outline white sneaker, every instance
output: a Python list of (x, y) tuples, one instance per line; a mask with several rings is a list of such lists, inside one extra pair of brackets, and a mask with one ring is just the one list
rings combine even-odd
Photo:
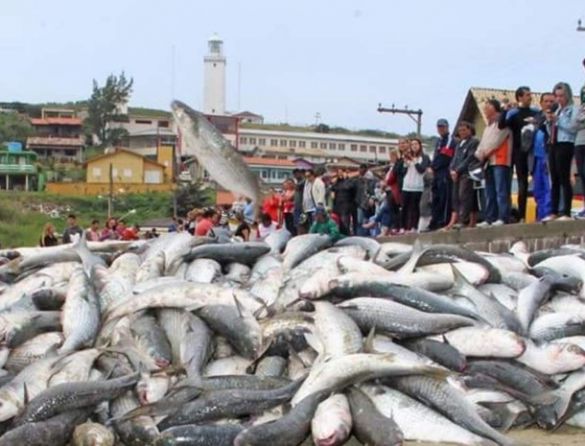
[(553, 221), (557, 219), (557, 216), (553, 214), (552, 214), (542, 219), (542, 222), (548, 222)]
[(486, 221), (484, 221), (482, 222), (477, 224), (476, 227), (481, 228), (486, 228), (490, 226), (490, 223)]
[(558, 218), (557, 217), (557, 221), (571, 221), (574, 220), (570, 217), (568, 216), (562, 216)]
[(502, 220), (498, 220), (494, 222), (493, 221), (492, 226), (502, 226), (506, 223)]

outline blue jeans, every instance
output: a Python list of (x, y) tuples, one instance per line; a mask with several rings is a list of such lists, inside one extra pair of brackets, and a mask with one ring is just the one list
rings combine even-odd
[(486, 169), (485, 178), (485, 195), (486, 201), (485, 218), (487, 222), (492, 223), (501, 219), (504, 223), (508, 222), (510, 214), (510, 183), (511, 169), (507, 166), (490, 166)]
[(364, 210), (358, 206), (357, 213), (357, 224), (356, 231), (355, 235), (360, 236), (365, 236), (365, 237), (369, 236), (369, 230), (364, 228), (363, 229), (363, 224), (366, 223), (366, 216)]

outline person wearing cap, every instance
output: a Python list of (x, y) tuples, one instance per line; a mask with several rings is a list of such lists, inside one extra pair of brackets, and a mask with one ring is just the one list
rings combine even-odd
[(510, 129), (499, 126), (502, 110), (499, 100), (491, 99), (486, 102), (483, 109), (488, 125), (484, 131), (475, 156), (481, 162), (486, 164), (485, 171), (485, 196), (486, 200), (485, 219), (478, 227), (499, 226), (509, 222), (511, 206), (511, 193), (510, 189), (511, 181), (512, 147), (512, 133)]
[(338, 241), (342, 236), (337, 225), (329, 216), (324, 206), (317, 206), (314, 216), (315, 220), (310, 229), (310, 233), (326, 234), (332, 239), (332, 243)]
[(431, 169), (433, 174), (431, 188), (432, 199), (431, 210), (431, 220), (429, 226), (430, 231), (442, 228), (449, 223), (451, 212), (451, 192), (452, 184), (449, 170), (449, 166), (454, 154), (456, 142), (449, 133), (449, 122), (445, 119), (439, 119), (437, 122), (437, 132), (439, 136), (435, 146), (433, 158), (431, 164)]

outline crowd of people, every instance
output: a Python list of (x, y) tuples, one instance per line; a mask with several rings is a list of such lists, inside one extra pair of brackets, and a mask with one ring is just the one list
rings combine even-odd
[[(228, 241), (236, 237), (242, 240), (262, 240), (280, 228), (285, 228), (293, 235), (312, 233), (328, 234), (335, 240), (349, 235), (366, 236), (389, 235), (470, 227), (498, 226), (526, 220), (530, 178), (535, 201), (537, 221), (568, 220), (572, 218), (573, 185), (578, 178), (585, 192), (585, 86), (580, 93), (581, 106), (574, 105), (571, 86), (561, 81), (550, 92), (540, 95), (537, 107), (530, 87), (520, 86), (515, 93), (515, 104), (491, 99), (482, 105), (487, 125), (478, 139), (473, 123), (462, 121), (452, 133), (446, 118), (436, 121), (438, 138), (430, 156), (425, 153), (422, 141), (417, 138), (400, 138), (397, 149), (390, 151), (387, 165), (372, 167), (362, 164), (356, 172), (341, 168), (334, 172), (319, 168), (304, 170), (295, 168), (292, 178), (286, 179), (279, 190), (273, 189), (259, 206), (261, 213), (257, 215), (256, 204), (249, 199), (237, 200), (230, 208), (193, 209), (184, 219), (174, 218), (167, 232), (186, 231), (197, 236), (215, 235), (220, 241)], [(137, 240), (141, 229), (136, 225), (129, 228), (123, 219), (109, 218), (102, 228), (96, 219), (85, 232), (88, 241), (120, 240)], [(69, 215), (67, 227), (62, 235), (62, 243), (69, 243), (84, 232), (78, 225), (75, 215)], [(43, 231), (40, 242), (41, 246), (51, 246), (59, 243), (54, 226), (48, 222)], [(517, 184), (517, 207), (512, 207), (512, 187), (514, 176)], [(142, 235), (147, 238), (158, 237), (155, 229)], [(574, 216), (585, 220), (585, 207)]]
[(93, 220), (89, 228), (84, 230), (78, 225), (76, 214), (69, 214), (67, 218), (67, 225), (60, 237), (57, 235), (55, 227), (52, 223), (46, 223), (43, 228), (39, 243), (43, 247), (48, 247), (57, 245), (61, 242), (64, 244), (75, 242), (85, 232), (87, 242), (88, 241), (122, 240), (127, 241), (138, 240), (140, 237), (140, 228), (138, 225), (128, 226), (124, 219), (119, 219), (112, 217), (107, 219), (103, 228), (98, 220)]
[[(530, 179), (536, 207), (536, 221), (585, 219), (585, 207), (572, 216), (573, 186), (577, 180), (585, 187), (585, 86), (580, 93), (582, 106), (574, 105), (571, 86), (561, 81), (551, 91), (535, 98), (529, 87), (522, 86), (515, 91), (515, 103), (489, 99), (482, 106), (487, 123), (480, 138), (472, 122), (461, 121), (451, 133), (447, 119), (437, 120), (438, 137), (431, 156), (425, 153), (420, 138), (400, 139), (397, 149), (390, 152), (388, 164), (381, 168), (361, 164), (357, 173), (342, 169), (327, 173), (325, 169), (295, 170), (292, 178), (286, 180), (278, 193), (275, 189), (262, 203), (257, 236), (261, 238), (273, 228), (284, 227), (294, 235), (310, 232), (329, 233), (335, 238), (352, 235), (367, 236), (385, 235), (475, 227), (497, 226), (526, 221)], [(253, 224), (250, 217), (251, 201), (233, 205), (241, 212), (240, 221), (244, 224)], [(514, 177), (517, 185), (517, 199), (512, 203)]]

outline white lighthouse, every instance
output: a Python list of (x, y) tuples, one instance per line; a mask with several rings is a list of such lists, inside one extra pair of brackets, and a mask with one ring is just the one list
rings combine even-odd
[(204, 113), (214, 115), (221, 115), (225, 114), (225, 74), (226, 60), (222, 50), (223, 42), (215, 33), (208, 41), (209, 52), (204, 58), (204, 104), (203, 109)]

